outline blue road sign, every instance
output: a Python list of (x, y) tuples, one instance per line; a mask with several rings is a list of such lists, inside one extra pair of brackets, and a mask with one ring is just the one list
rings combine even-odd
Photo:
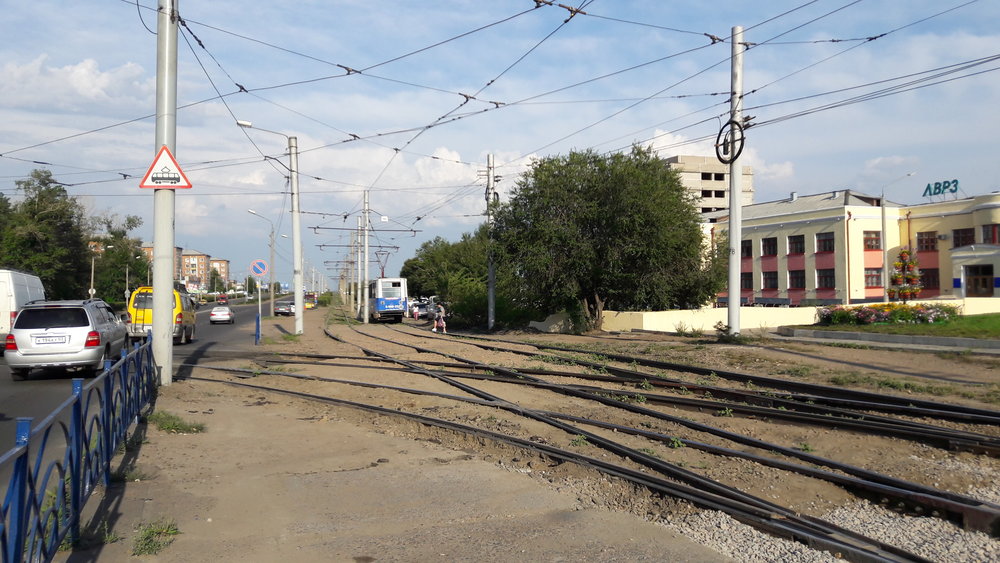
[(258, 259), (251, 262), (251, 273), (258, 277), (262, 277), (268, 273), (268, 267), (267, 262), (261, 259)]

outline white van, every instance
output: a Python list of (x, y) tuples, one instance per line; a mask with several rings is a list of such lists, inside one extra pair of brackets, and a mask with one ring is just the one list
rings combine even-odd
[(27, 302), (37, 300), (45, 300), (45, 295), (43, 286), (39, 276), (15, 270), (0, 269), (0, 339), (5, 339), (10, 330), (13, 321), (21, 307)]

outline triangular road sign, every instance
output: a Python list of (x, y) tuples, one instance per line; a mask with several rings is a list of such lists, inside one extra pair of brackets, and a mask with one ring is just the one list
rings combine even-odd
[(139, 188), (191, 188), (192, 185), (174, 158), (167, 146), (163, 145), (140, 184)]

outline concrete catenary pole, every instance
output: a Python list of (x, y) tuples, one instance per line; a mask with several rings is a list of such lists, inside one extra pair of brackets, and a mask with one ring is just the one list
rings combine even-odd
[(495, 324), (495, 268), (492, 245), (493, 241), (492, 228), (491, 205), (494, 198), (495, 189), (494, 162), (494, 155), (489, 153), (487, 163), (487, 177), (486, 202), (488, 246), (487, 250), (488, 256), (488, 330), (492, 331)]
[[(735, 336), (740, 334), (741, 271), (742, 205), (742, 169), (739, 155), (730, 162), (729, 179), (729, 252), (728, 289), (728, 324), (731, 335)], [(732, 30), (731, 106), (730, 117), (731, 121), (742, 125), (742, 96), (743, 30), (741, 26), (734, 26)], [(728, 150), (736, 151), (735, 142), (743, 143), (743, 139), (736, 139), (740, 129), (733, 127), (731, 137), (734, 142)]]
[(358, 222), (355, 242), (356, 260), (356, 285), (354, 295), (356, 305), (355, 310), (356, 318), (360, 318), (362, 314), (362, 248), (361, 241), (362, 217), (358, 216), (357, 221)]
[[(153, 292), (153, 313), (152, 344), (154, 360), (161, 385), (171, 385), (173, 370), (172, 353), (174, 320), (173, 315), (174, 237), (175, 193), (173, 189), (154, 189)], [(165, 145), (176, 158), (177, 42), (179, 0), (158, 0), (156, 74), (156, 111), (154, 155)]]
[(300, 335), (304, 333), (304, 293), (303, 270), (303, 250), (301, 236), (300, 218), (298, 160), (297, 136), (288, 136), (288, 144), (290, 155), (291, 190), (292, 204), (293, 272), (293, 286), (295, 315), (295, 334)]
[(369, 321), (370, 308), (369, 299), (369, 228), (369, 191), (365, 190), (364, 194), (363, 231), (364, 242), (363, 257), (363, 323), (368, 325)]

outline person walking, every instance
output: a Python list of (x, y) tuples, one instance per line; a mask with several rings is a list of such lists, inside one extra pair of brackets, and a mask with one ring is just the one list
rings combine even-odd
[(434, 326), (431, 332), (437, 332), (440, 327), (442, 334), (447, 334), (445, 318), (446, 314), (444, 306), (440, 303), (435, 304), (435, 313)]

